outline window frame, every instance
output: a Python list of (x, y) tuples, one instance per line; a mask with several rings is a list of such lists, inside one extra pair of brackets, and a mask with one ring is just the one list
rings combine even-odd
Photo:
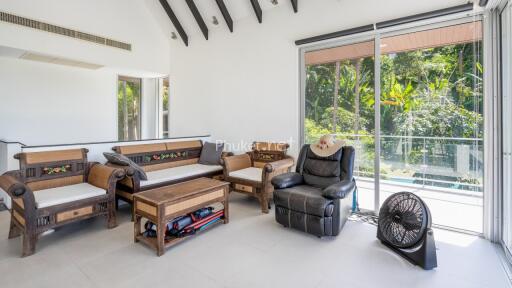
[[(305, 127), (306, 75), (305, 54), (308, 52), (348, 45), (370, 41), (374, 41), (375, 47), (374, 61), (375, 65), (375, 81), (374, 86), (375, 108), (375, 142), (380, 144), (375, 146), (375, 155), (381, 155), (380, 143), (381, 125), (380, 99), (381, 89), (381, 39), (383, 38), (429, 30), (479, 21), (482, 21), (483, 37), (482, 41), (484, 49), (489, 49), (487, 45), (487, 25), (483, 11), (479, 12), (469, 12), (441, 17), (380, 29), (376, 29), (372, 31), (356, 34), (334, 39), (308, 44), (298, 47), (299, 81), (298, 80), (299, 98), (299, 134), (299, 148), (305, 144)], [(487, 82), (492, 69), (486, 61), (485, 53), (483, 59), (484, 67), (484, 101), (483, 106), (484, 119), (484, 158), (483, 201), (484, 205), (483, 220), (483, 229), (482, 233), (477, 233), (459, 229), (452, 227), (442, 227), (446, 229), (480, 236), (484, 235), (488, 236), (488, 222), (490, 216), (487, 198), (492, 197), (493, 190), (492, 179), (489, 175), (493, 175), (492, 168), (492, 163), (487, 162), (488, 157), (494, 146), (494, 140), (490, 134), (485, 132), (489, 127), (488, 123), (492, 121), (489, 109), (490, 106), (493, 106), (492, 99), (487, 99), (488, 91), (487, 86), (492, 84)], [(380, 168), (380, 157), (375, 157), (374, 176), (374, 208), (373, 213), (377, 214), (380, 208), (380, 181), (381, 177)]]

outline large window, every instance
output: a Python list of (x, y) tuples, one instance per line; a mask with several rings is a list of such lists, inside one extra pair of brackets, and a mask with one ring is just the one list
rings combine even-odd
[[(432, 211), (434, 224), (481, 233), (483, 220), (483, 102), (482, 28), (480, 21), (439, 27), (427, 27), (405, 32), (388, 32), (369, 41), (361, 41), (339, 46), (305, 52), (304, 61), (305, 65), (304, 142), (309, 143), (316, 141), (321, 134), (332, 133), (345, 140), (356, 148), (356, 174), (359, 190), (360, 209), (376, 210), (390, 194), (401, 191), (410, 191), (418, 194), (426, 201)], [(379, 60), (375, 66), (376, 52)], [(380, 103), (379, 109), (375, 109), (376, 103)]]
[(120, 76), (118, 80), (118, 138), (120, 141), (135, 140), (139, 140), (141, 136), (141, 79)]

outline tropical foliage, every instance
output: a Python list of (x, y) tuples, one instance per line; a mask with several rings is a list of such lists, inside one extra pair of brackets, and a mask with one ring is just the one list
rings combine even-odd
[[(483, 132), (483, 94), (481, 42), (475, 42), (381, 55), (380, 103), (381, 159), (389, 162), (382, 165), (388, 174), (417, 177), (420, 165), (438, 165), (455, 169), (457, 153), (460, 145), (471, 146), (472, 152), (470, 176), (454, 175), (454, 181), (472, 183), (480, 181), (481, 164), (477, 156), (481, 151)], [(362, 153), (358, 153), (358, 169), (369, 175), (373, 173), (375, 118), (375, 70), (374, 56), (361, 59), (344, 59), (331, 63), (308, 65), (306, 71), (305, 136), (308, 143), (314, 142), (322, 135), (328, 133), (337, 134), (354, 144)]]

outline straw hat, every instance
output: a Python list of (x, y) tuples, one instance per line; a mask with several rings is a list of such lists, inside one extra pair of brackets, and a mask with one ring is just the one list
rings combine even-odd
[(345, 143), (345, 142), (340, 140), (336, 140), (334, 136), (328, 134), (321, 137), (320, 138), (318, 142), (310, 145), (311, 150), (318, 156), (323, 157), (327, 157), (332, 155), (336, 153)]

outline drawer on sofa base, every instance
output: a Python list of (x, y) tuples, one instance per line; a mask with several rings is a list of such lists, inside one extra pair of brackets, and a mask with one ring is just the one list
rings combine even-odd
[(254, 187), (247, 185), (239, 184), (235, 184), (234, 187), (235, 189), (240, 191), (242, 192), (253, 193), (254, 191)]
[(88, 207), (84, 207), (72, 210), (59, 213), (56, 215), (56, 219), (57, 223), (59, 223), (71, 220), (77, 218), (89, 215), (93, 213), (93, 206), (86, 206)]

